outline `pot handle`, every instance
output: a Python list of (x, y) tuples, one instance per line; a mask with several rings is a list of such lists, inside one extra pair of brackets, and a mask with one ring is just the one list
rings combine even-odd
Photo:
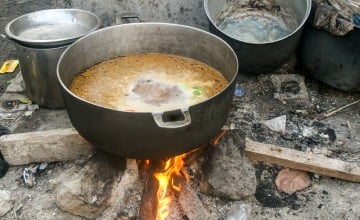
[(159, 113), (152, 113), (154, 120), (159, 127), (163, 128), (167, 128), (171, 129), (184, 127), (189, 125), (190, 123), (191, 125), (191, 117), (188, 109), (180, 109), (181, 112), (184, 117), (184, 119), (182, 120), (165, 122), (163, 119), (163, 112)]
[(140, 23), (141, 21), (139, 16), (135, 13), (125, 13), (117, 15), (116, 23), (119, 24), (136, 23)]

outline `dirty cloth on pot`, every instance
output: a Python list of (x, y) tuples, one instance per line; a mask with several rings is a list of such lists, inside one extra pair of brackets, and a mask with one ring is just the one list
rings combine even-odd
[(314, 27), (324, 30), (334, 35), (340, 36), (344, 36), (355, 28), (355, 26), (360, 26), (360, 4), (359, 0), (313, 0), (313, 6), (312, 15), (310, 21)]
[(221, 31), (238, 40), (250, 43), (262, 43), (271, 42), (289, 35), (298, 26), (296, 20), (293, 15), (293, 12), (280, 7), (275, 0), (240, 0), (236, 1), (229, 1), (215, 19), (215, 23)]

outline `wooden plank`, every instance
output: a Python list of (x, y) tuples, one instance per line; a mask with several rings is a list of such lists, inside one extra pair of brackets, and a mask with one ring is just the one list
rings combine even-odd
[(265, 144), (253, 141), (247, 138), (245, 151), (247, 156), (252, 160), (265, 162), (299, 170), (301, 170), (316, 173), (322, 175), (328, 176), (355, 182), (360, 182), (360, 167), (358, 163), (353, 163), (325, 157), (324, 156), (310, 153), (307, 153), (295, 150), (277, 146), (269, 144)]
[(60, 129), (12, 134), (4, 135), (0, 137), (0, 149), (6, 161), (11, 165), (24, 165), (37, 162), (69, 161), (76, 160), (80, 158), (90, 158), (95, 151), (95, 147), (90, 144), (82, 137), (78, 133), (74, 128), (69, 128), (65, 129)]

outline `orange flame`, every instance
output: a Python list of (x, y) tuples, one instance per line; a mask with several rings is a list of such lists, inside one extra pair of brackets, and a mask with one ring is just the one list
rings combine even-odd
[(180, 191), (182, 186), (175, 183), (175, 178), (184, 178), (188, 181), (189, 177), (184, 168), (184, 162), (183, 160), (187, 154), (184, 154), (171, 158), (166, 161), (162, 172), (154, 173), (154, 175), (158, 182), (159, 186), (157, 192), (157, 203), (158, 201), (157, 209), (156, 220), (165, 220), (167, 216), (168, 216), (170, 212), (170, 208), (171, 198), (167, 195), (169, 186), (176, 191)]
[(218, 144), (223, 136), (225, 135), (227, 131), (226, 130), (222, 130), (221, 133), (220, 133), (213, 139), (213, 143), (215, 146), (218, 145)]

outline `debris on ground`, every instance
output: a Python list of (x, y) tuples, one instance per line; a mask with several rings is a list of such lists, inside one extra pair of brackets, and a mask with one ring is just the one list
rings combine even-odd
[(0, 217), (4, 216), (7, 213), (11, 210), (13, 206), (13, 202), (11, 198), (11, 192), (6, 190), (0, 190)]
[(8, 60), (4, 62), (0, 70), (0, 74), (9, 73), (10, 73), (14, 72), (19, 64), (19, 60)]
[(360, 5), (357, 0), (313, 0), (314, 15), (310, 17), (310, 23), (315, 27), (326, 31), (334, 35), (340, 36), (344, 36), (354, 29), (354, 28), (357, 23), (356, 17), (360, 12)]
[(305, 77), (301, 75), (297, 74), (273, 74), (269, 76), (274, 87), (276, 91), (274, 94), (274, 98), (284, 101), (291, 99), (307, 101), (309, 100), (309, 97), (306, 85), (305, 84)]
[(309, 174), (307, 172), (291, 169), (285, 168), (287, 169), (284, 169), (279, 172), (275, 181), (275, 183), (278, 189), (279, 190), (286, 193), (291, 195), (297, 191), (300, 191), (304, 189), (309, 186), (311, 181), (310, 180)]
[(251, 214), (251, 206), (248, 204), (241, 201), (237, 201), (230, 206), (230, 209), (227, 215), (227, 220), (250, 220), (252, 219)]
[(28, 187), (32, 188), (35, 184), (36, 186), (36, 181), (35, 174), (37, 173), (38, 165), (35, 165), (33, 164), (28, 167), (24, 168), (22, 176), (24, 184)]
[(286, 115), (282, 115), (282, 116), (277, 117), (263, 122), (264, 126), (265, 125), (270, 129), (274, 131), (279, 132), (284, 134), (286, 131)]

